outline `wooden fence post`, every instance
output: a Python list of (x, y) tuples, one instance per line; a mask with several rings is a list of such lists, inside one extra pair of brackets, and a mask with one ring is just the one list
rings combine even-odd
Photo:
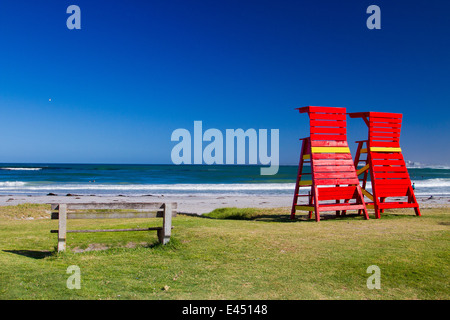
[(58, 232), (58, 244), (57, 251), (60, 252), (65, 251), (66, 247), (66, 235), (67, 215), (67, 205), (65, 204), (59, 204), (58, 225), (59, 225)]
[(160, 233), (159, 231), (158, 237), (159, 235), (159, 240), (162, 244), (166, 244), (169, 242), (171, 234), (172, 218), (172, 204), (170, 203), (165, 203), (164, 207), (163, 224), (163, 228)]

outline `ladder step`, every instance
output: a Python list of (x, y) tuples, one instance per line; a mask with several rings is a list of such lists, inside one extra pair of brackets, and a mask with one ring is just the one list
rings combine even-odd
[(339, 204), (322, 204), (318, 207), (320, 212), (327, 211), (348, 210), (355, 210), (364, 209), (364, 205), (360, 204), (352, 204), (346, 203), (343, 203)]

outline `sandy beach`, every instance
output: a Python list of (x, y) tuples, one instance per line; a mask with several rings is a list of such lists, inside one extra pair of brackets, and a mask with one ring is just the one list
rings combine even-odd
[[(94, 202), (98, 203), (131, 202), (177, 202), (178, 206), (178, 212), (189, 214), (202, 214), (207, 213), (217, 208), (228, 207), (240, 207), (271, 208), (290, 207), (292, 203), (292, 196), (282, 195), (276, 196), (272, 196), (224, 195), (161, 195), (130, 196), (119, 195), (115, 196), (83, 195), (48, 195), (44, 196), (16, 195), (0, 195), (0, 206), (8, 206), (26, 203), (37, 203), (41, 204), (50, 203), (83, 203)], [(450, 197), (443, 197), (437, 196), (430, 199), (430, 197), (416, 197), (422, 208), (446, 207), (450, 206)]]

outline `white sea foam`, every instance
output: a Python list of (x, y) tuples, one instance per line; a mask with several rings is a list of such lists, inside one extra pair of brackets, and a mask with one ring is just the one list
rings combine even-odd
[[(29, 193), (47, 193), (52, 192), (56, 193), (60, 192), (86, 194), (114, 194), (121, 193), (141, 195), (148, 193), (167, 193), (186, 194), (191, 193), (200, 194), (217, 193), (240, 194), (293, 194), (295, 187), (295, 183), (254, 183), (246, 184), (242, 183), (238, 184), (103, 184), (97, 183), (75, 184), (37, 184), (34, 182), (10, 181), (0, 182), (0, 192), (4, 193), (8, 192)], [(435, 194), (450, 194), (450, 179), (435, 178), (437, 179), (419, 180), (415, 180), (416, 191), (416, 195)], [(307, 193), (308, 188), (301, 188), (300, 193), (303, 194)], [(371, 190), (371, 185), (369, 181), (366, 186), (369, 193)]]
[(3, 167), (5, 168), (0, 168), (1, 170), (22, 171), (35, 171), (42, 170), (42, 168), (34, 168), (18, 167)]
[(119, 190), (146, 190), (150, 191), (155, 190), (191, 191), (243, 191), (247, 190), (251, 191), (288, 190), (293, 190), (295, 184), (287, 183), (250, 184), (93, 184), (78, 184), (38, 185), (26, 184), (23, 182), (0, 182), (0, 189), (7, 189), (4, 187), (17, 187), (22, 186), (24, 190)]
[(25, 186), (26, 183), (21, 181), (6, 181), (4, 182), (0, 182), (0, 190), (6, 188), (10, 188), (21, 187)]
[(436, 179), (418, 180), (414, 181), (416, 187), (427, 188), (447, 187), (450, 187), (450, 179), (446, 178), (434, 178)]
[(415, 162), (407, 160), (405, 162), (407, 168), (410, 169), (442, 169), (446, 170), (450, 169), (450, 167), (447, 165), (431, 165), (418, 162)]
[[(271, 183), (227, 184), (101, 184), (97, 183), (81, 184), (55, 184), (37, 185), (34, 183), (28, 183), (21, 181), (7, 181), (5, 182), (0, 182), (0, 189), (5, 189), (9, 187), (24, 187), (21, 189), (32, 190), (113, 190), (165, 190), (184, 191), (188, 190), (197, 191), (258, 191), (272, 191), (293, 190), (295, 183)], [(419, 180), (415, 180), (415, 186), (419, 188), (433, 188), (450, 187), (450, 179), (446, 179), (436, 178), (437, 179)], [(366, 187), (371, 188), (371, 184), (369, 180)]]

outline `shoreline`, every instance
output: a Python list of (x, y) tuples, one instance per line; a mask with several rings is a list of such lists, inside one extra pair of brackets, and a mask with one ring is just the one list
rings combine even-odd
[[(76, 195), (71, 195), (0, 195), (0, 206), (12, 206), (27, 203), (45, 204), (60, 203), (112, 202), (178, 202), (178, 213), (200, 215), (211, 211), (218, 208), (228, 207), (251, 208), (290, 208), (292, 204), (292, 195), (220, 195), (216, 194), (204, 195), (180, 195), (166, 194), (135, 196), (119, 195), (113, 196), (91, 195)], [(416, 196), (418, 202), (421, 208), (450, 207), (450, 197), (442, 196), (436, 196), (430, 199), (430, 196)]]

